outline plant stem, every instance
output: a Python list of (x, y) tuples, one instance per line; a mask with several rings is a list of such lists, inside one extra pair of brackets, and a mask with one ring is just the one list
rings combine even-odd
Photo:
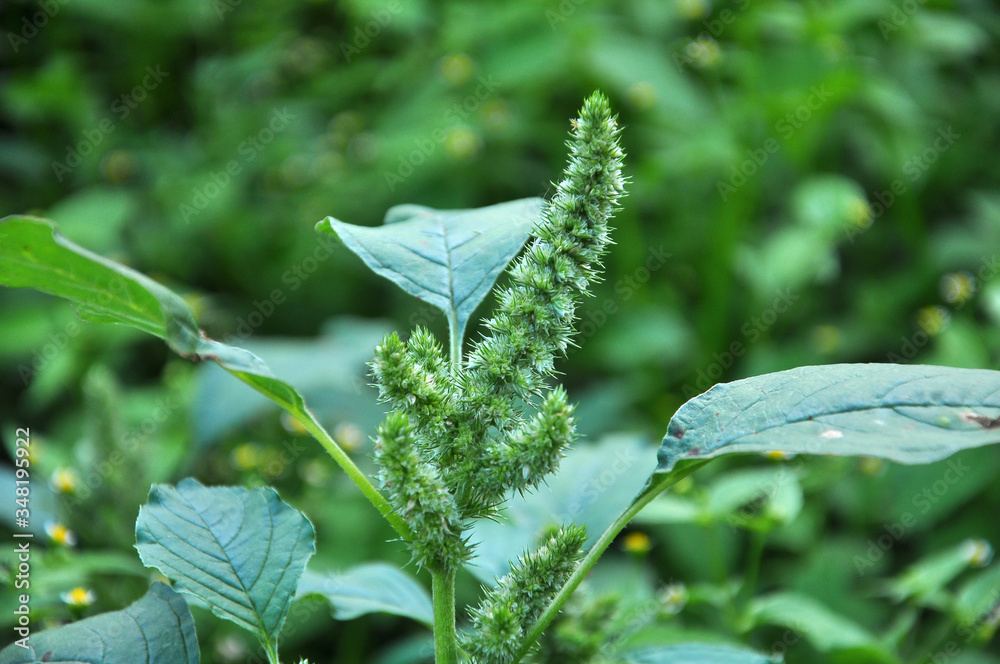
[(412, 535), (409, 527), (405, 522), (393, 509), (387, 500), (369, 480), (342, 448), (333, 439), (326, 430), (310, 417), (305, 417), (291, 408), (285, 409), (315, 438), (334, 460), (403, 539), (409, 540)]
[(458, 328), (457, 315), (453, 310), (448, 316), (449, 340), (449, 353), (451, 362), (456, 368), (460, 367), (462, 360), (462, 339)]
[(456, 633), (455, 582), (456, 571), (452, 568), (446, 571), (431, 570), (434, 620), (435, 664), (457, 664), (458, 660), (457, 637)]
[(301, 401), (297, 404), (282, 398), (273, 393), (262, 391), (259, 386), (239, 372), (230, 370), (231, 374), (256, 390), (262, 393), (287, 412), (307, 430), (321, 445), (404, 540), (410, 539), (411, 532), (408, 526), (393, 510), (388, 502), (355, 464), (347, 454), (318, 422)]
[(736, 599), (737, 609), (743, 613), (752, 599), (755, 592), (764, 550), (768, 534), (766, 530), (754, 530), (750, 535), (750, 540), (746, 570), (744, 580)]
[(274, 644), (269, 640), (265, 639), (262, 643), (264, 647), (268, 660), (268, 664), (280, 664), (280, 662), (277, 651), (276, 644)]
[(655, 474), (648, 485), (636, 498), (626, 511), (621, 515), (605, 530), (556, 595), (525, 637), (523, 645), (510, 664), (517, 664), (527, 654), (570, 597), (615, 538), (640, 511), (661, 493), (711, 461), (706, 459), (694, 461), (665, 474)]

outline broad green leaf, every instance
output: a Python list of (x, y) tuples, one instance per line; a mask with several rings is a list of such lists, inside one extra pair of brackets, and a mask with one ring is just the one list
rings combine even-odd
[(630, 653), (625, 656), (625, 661), (631, 664), (774, 664), (782, 661), (782, 657), (773, 657), (761, 654), (748, 650), (726, 646), (691, 644), (684, 644), (647, 648)]
[(28, 647), (21, 647), (16, 641), (0, 652), (0, 664), (37, 664), (44, 662), (67, 664), (198, 664), (199, 653), (194, 624), (188, 606), (182, 597), (165, 584), (156, 582), (144, 596), (123, 610), (102, 614), (63, 626), (32, 634), (26, 641)]
[(869, 364), (843, 364), (804, 367), (717, 385), (686, 403), (672, 418), (658, 454), (658, 473), (668, 472), (682, 458), (709, 458), (733, 452), (778, 452), (878, 457), (909, 464), (934, 462), (963, 449), (1000, 442), (1000, 374), (996, 371), (917, 365)]
[(262, 361), (247, 351), (209, 339), (200, 332), (192, 312), (182, 298), (163, 286), (136, 271), (87, 251), (58, 234), (50, 221), (32, 217), (6, 217), (0, 221), (0, 285), (32, 288), (70, 300), (81, 318), (92, 321), (123, 323), (164, 339), (172, 350), (191, 360), (211, 360), (295, 416), (319, 426), (299, 393), (287, 383), (276, 378)]
[(373, 271), (397, 284), (407, 292), (443, 311), (448, 317), (454, 338), (461, 340), (470, 317), (511, 259), (518, 253), (539, 217), (544, 200), (537, 198), (527, 198), (477, 209), (457, 210), (437, 210), (416, 205), (395, 206), (386, 213), (384, 226), (378, 227), (357, 226), (328, 217), (317, 224), (317, 230), (333, 233)]
[(13, 287), (29, 287), (68, 299), (75, 303), (78, 315), (87, 320), (124, 323), (166, 339), (177, 352), (189, 356), (197, 354), (201, 340), (192, 313), (183, 300), (164, 287), (139, 273), (89, 252), (57, 234), (52, 222), (34, 217), (7, 217), (0, 221), (0, 284)]
[(755, 599), (751, 606), (751, 613), (757, 624), (780, 626), (789, 629), (797, 635), (805, 638), (820, 652), (852, 652), (859, 657), (858, 661), (875, 662), (896, 662), (896, 660), (874, 636), (850, 620), (835, 613), (809, 596), (793, 592), (780, 592)]
[(240, 487), (206, 487), (189, 477), (175, 486), (153, 485), (148, 502), (141, 508), (136, 523), (136, 548), (144, 564), (158, 569), (167, 577), (175, 580), (178, 588), (206, 602), (217, 616), (230, 620), (254, 633), (263, 644), (275, 644), (306, 563), (314, 551), (314, 533), (312, 525), (304, 515), (281, 501), (273, 488), (250, 490)]
[(350, 620), (369, 613), (385, 613), (412, 618), (429, 626), (433, 624), (433, 606), (429, 595), (426, 590), (416, 579), (394, 566), (386, 563), (371, 563), (354, 567), (342, 573), (319, 573), (306, 571), (299, 583), (297, 597), (316, 595), (322, 596), (330, 602), (334, 617), (339, 620)]

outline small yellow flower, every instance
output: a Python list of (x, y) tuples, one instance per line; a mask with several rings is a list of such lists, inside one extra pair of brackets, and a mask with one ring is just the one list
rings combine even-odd
[(873, 212), (868, 202), (860, 197), (852, 197), (847, 204), (846, 215), (850, 224), (857, 228), (866, 229), (871, 226), (873, 219)]
[(236, 447), (231, 454), (231, 458), (236, 468), (246, 471), (254, 469), (260, 466), (264, 460), (264, 456), (263, 451), (260, 445), (253, 443), (243, 443)]
[(80, 608), (89, 606), (95, 601), (96, 597), (93, 591), (81, 587), (77, 587), (68, 592), (61, 593), (60, 597), (63, 602), (71, 607)]
[(440, 72), (443, 78), (450, 84), (456, 86), (460, 85), (468, 81), (475, 72), (476, 67), (474, 62), (470, 56), (464, 53), (458, 53), (445, 56), (441, 59), (439, 66)]
[(841, 333), (834, 325), (824, 324), (814, 327), (812, 333), (812, 344), (814, 349), (818, 352), (824, 354), (830, 354), (834, 352), (839, 348), (841, 341)]
[(862, 474), (868, 476), (878, 476), (885, 470), (886, 464), (884, 460), (874, 457), (861, 457), (858, 461), (859, 468)]
[(46, 533), (52, 541), (60, 545), (70, 547), (76, 546), (77, 538), (75, 533), (64, 525), (56, 522), (49, 522), (44, 525)]
[(356, 451), (362, 448), (365, 441), (365, 435), (361, 428), (351, 422), (344, 422), (337, 425), (333, 432), (333, 436), (337, 443), (344, 449), (348, 451)]
[(689, 42), (684, 50), (685, 54), (696, 67), (703, 68), (710, 68), (715, 66), (721, 61), (722, 53), (720, 46), (716, 40), (708, 36), (699, 36), (698, 38)]
[(967, 271), (962, 271), (945, 274), (941, 279), (939, 286), (941, 293), (947, 303), (958, 305), (963, 305), (970, 299), (978, 289), (978, 285), (975, 277)]
[(964, 544), (967, 558), (970, 566), (979, 568), (987, 566), (992, 561), (993, 555), (993, 548), (986, 540), (980, 539), (969, 539)]
[(509, 103), (503, 100), (497, 99), (491, 99), (483, 103), (482, 112), (484, 123), (493, 129), (503, 129), (508, 127), (514, 123), (514, 113)]
[(773, 450), (764, 454), (768, 459), (783, 461), (793, 458), (795, 455), (789, 452), (780, 450)]
[(640, 81), (631, 85), (626, 92), (626, 98), (633, 106), (640, 110), (647, 110), (655, 105), (657, 96), (654, 86), (648, 82), (644, 81)]
[(948, 310), (939, 305), (923, 307), (918, 313), (917, 318), (917, 325), (929, 336), (935, 336), (939, 334), (947, 327), (951, 320), (951, 316)]
[(709, 3), (705, 0), (676, 0), (676, 6), (679, 14), (684, 18), (690, 20), (696, 20), (705, 17), (709, 9)]
[(61, 468), (52, 473), (50, 482), (54, 490), (60, 493), (71, 494), (75, 492), (79, 486), (80, 478), (77, 472), (71, 468)]
[(32, 466), (36, 465), (42, 456), (40, 447), (41, 439), (39, 436), (32, 436), (28, 451), (27, 458)]
[(662, 604), (662, 610), (669, 615), (674, 615), (680, 612), (686, 604), (689, 598), (689, 594), (685, 585), (681, 583), (675, 583), (667, 586), (660, 592), (660, 600)]
[(446, 132), (444, 144), (445, 150), (454, 160), (466, 161), (471, 159), (479, 153), (482, 147), (482, 140), (477, 132), (465, 126), (456, 126)]
[(652, 544), (648, 535), (642, 532), (634, 531), (627, 534), (623, 541), (623, 547), (625, 551), (634, 554), (644, 554), (651, 550)]

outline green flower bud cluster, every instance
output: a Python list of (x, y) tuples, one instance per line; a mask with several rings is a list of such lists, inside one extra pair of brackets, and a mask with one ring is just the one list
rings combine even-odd
[(556, 356), (564, 354), (573, 334), (576, 305), (596, 277), (609, 241), (609, 221), (624, 193), (619, 130), (606, 98), (597, 92), (586, 101), (571, 133), (569, 163), (554, 196), (545, 207), (524, 252), (509, 270), (510, 285), (499, 291), (497, 311), (486, 324), (487, 334), (473, 346), (466, 362), (448, 357), (428, 330), (417, 328), (406, 343), (391, 333), (377, 349), (371, 368), (382, 399), (393, 411), (379, 431), (376, 448), (379, 477), (391, 504), (411, 528), (410, 546), (416, 562), (440, 571), (452, 570), (470, 555), (463, 532), (470, 519), (492, 515), (510, 492), (531, 489), (554, 471), (574, 436), (573, 410), (562, 387), (546, 391)]
[(570, 526), (559, 530), (548, 536), (535, 552), (523, 554), (513, 565), (510, 572), (501, 578), (497, 587), (487, 592), (479, 607), (471, 612), (474, 631), (465, 636), (463, 646), (477, 664), (505, 664), (513, 660), (523, 644), (526, 633), (545, 609), (553, 596), (567, 579), (580, 558), (581, 548), (586, 539), (586, 529), (581, 526)]
[(585, 102), (569, 140), (570, 158), (565, 174), (545, 209), (526, 250), (510, 269), (510, 285), (499, 291), (497, 311), (486, 324), (487, 334), (472, 348), (465, 371), (460, 375), (462, 399), (457, 406), (467, 434), (458, 437), (453, 454), (445, 458), (462, 503), (474, 509), (487, 510), (511, 489), (522, 490), (533, 487), (556, 466), (566, 445), (571, 441), (573, 424), (563, 391), (557, 390), (543, 397), (537, 417), (523, 423), (523, 404), (541, 396), (557, 355), (563, 355), (573, 335), (576, 305), (596, 278), (609, 241), (609, 222), (625, 189), (621, 168), (624, 155), (618, 141), (620, 131), (604, 96), (596, 93)]
[(380, 465), (379, 479), (393, 505), (410, 527), (414, 535), (410, 545), (416, 564), (437, 569), (446, 570), (467, 558), (469, 551), (463, 536), (463, 521), (454, 498), (445, 485), (435, 464), (425, 459), (418, 447), (415, 429), (406, 414), (393, 411), (379, 429), (375, 447), (375, 460)]

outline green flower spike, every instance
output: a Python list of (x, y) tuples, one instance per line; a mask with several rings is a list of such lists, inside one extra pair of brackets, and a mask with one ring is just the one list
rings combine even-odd
[(536, 551), (521, 556), (507, 575), (500, 579), (497, 588), (488, 591), (480, 606), (471, 612), (474, 632), (466, 637), (463, 646), (477, 664), (508, 664), (522, 647), (524, 635), (545, 609), (552, 597), (567, 579), (580, 558), (582, 545), (586, 539), (586, 529), (581, 526), (568, 526), (550, 535)]

